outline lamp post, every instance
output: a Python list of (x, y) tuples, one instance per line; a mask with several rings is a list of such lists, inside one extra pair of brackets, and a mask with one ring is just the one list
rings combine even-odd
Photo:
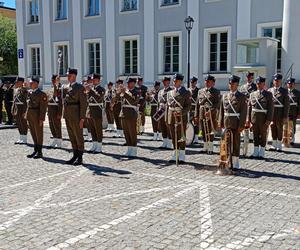
[(190, 16), (189, 16), (184, 20), (185, 24), (185, 27), (188, 32), (188, 63), (187, 67), (188, 65), (187, 80), (187, 86), (189, 89), (190, 85), (190, 34), (193, 27), (194, 19)]

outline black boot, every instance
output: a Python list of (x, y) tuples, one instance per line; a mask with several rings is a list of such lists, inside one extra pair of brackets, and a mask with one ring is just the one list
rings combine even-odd
[(34, 145), (34, 152), (31, 154), (27, 155), (27, 158), (33, 158), (38, 152), (38, 150), (37, 145)]
[(37, 145), (37, 154), (32, 158), (36, 159), (40, 159), (43, 158), (42, 149), (42, 145)]
[(70, 160), (65, 162), (65, 164), (72, 165), (76, 160), (78, 156), (78, 151), (74, 149), (73, 152), (73, 156)]
[(82, 165), (83, 161), (83, 152), (82, 151), (78, 151), (78, 156), (76, 160), (73, 164), (75, 166), (77, 166)]

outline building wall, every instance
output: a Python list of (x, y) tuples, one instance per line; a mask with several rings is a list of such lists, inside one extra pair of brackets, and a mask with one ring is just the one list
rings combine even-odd
[[(54, 73), (55, 67), (53, 44), (59, 41), (69, 41), (70, 67), (77, 66), (81, 67), (79, 77), (86, 74), (86, 68), (85, 39), (101, 39), (101, 56), (103, 77), (104, 81), (113, 81), (121, 75), (120, 64), (120, 37), (137, 35), (139, 39), (139, 75), (146, 75), (145, 81), (151, 82), (163, 77), (160, 63), (161, 52), (160, 33), (171, 32), (181, 32), (182, 43), (181, 48), (181, 72), (186, 76), (187, 68), (187, 34), (183, 21), (191, 12), (195, 19), (194, 27), (197, 27), (192, 30), (191, 75), (197, 75), (201, 81), (208, 72), (205, 69), (207, 49), (207, 30), (223, 27), (230, 29), (230, 70), (221, 74), (215, 74), (218, 80), (219, 87), (224, 88), (232, 67), (236, 64), (236, 40), (241, 35), (237, 33), (243, 31), (243, 26), (249, 22), (246, 33), (247, 38), (256, 37), (258, 24), (267, 23), (282, 22), (283, 0), (181, 0), (179, 5), (173, 6), (161, 7), (161, 0), (139, 0), (138, 11), (125, 13), (120, 11), (120, 0), (101, 0), (100, 17), (84, 17), (85, 1), (79, 0), (68, 1), (68, 19), (64, 21), (54, 21), (54, 5), (52, 0), (39, 0), (40, 6), (40, 24), (27, 24), (25, 0), (23, 0), (23, 9), (17, 9), (18, 13), (22, 13), (24, 43), (19, 42), (19, 47), (24, 47), (24, 54), (27, 58), (27, 44), (41, 44), (42, 52), (42, 72), (48, 72), (45, 77), (45, 82), (49, 81), (50, 73)], [(44, 48), (48, 43), (44, 41), (48, 36), (44, 29), (46, 27), (50, 28), (50, 47)], [(42, 12), (49, 12), (50, 23), (44, 22)], [(24, 60), (25, 73), (28, 74), (28, 60)], [(51, 67), (45, 67), (45, 60), (51, 60)], [(245, 14), (249, 16), (249, 20), (242, 21)], [(153, 9), (154, 13), (149, 13), (148, 8)], [(79, 9), (73, 8), (79, 2)], [(49, 9), (42, 8), (49, 5)], [(109, 8), (113, 7), (113, 13)]]
[(16, 10), (10, 8), (4, 7), (0, 7), (0, 15), (2, 15), (11, 19), (14, 19), (15, 21), (16, 17)]

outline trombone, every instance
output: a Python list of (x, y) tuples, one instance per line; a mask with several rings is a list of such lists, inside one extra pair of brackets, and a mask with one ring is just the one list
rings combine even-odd
[[(211, 143), (211, 136), (213, 136), (215, 131), (212, 116), (211, 109), (212, 108), (208, 105), (204, 107), (205, 109), (205, 114), (207, 113), (209, 114), (207, 118), (206, 114), (203, 123), (204, 130), (205, 136), (205, 141), (209, 143)], [(212, 154), (214, 152), (210, 151), (210, 147), (208, 147), (208, 154)], [(210, 129), (211, 127), (211, 131), (210, 133)]]
[[(178, 168), (179, 157), (179, 153), (178, 144), (180, 143), (184, 143), (186, 140), (184, 130), (183, 120), (183, 116), (181, 110), (177, 109), (179, 110), (175, 110), (173, 113), (175, 121), (175, 147), (176, 161), (176, 165)], [(178, 127), (180, 126), (181, 137), (178, 140)]]

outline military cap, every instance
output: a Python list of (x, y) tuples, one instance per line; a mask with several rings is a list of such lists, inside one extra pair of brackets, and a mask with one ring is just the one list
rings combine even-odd
[(58, 76), (57, 74), (53, 74), (51, 80), (56, 80)]
[(110, 82), (106, 85), (111, 86), (114, 84), (111, 82)]
[(191, 80), (191, 82), (197, 82), (198, 80), (198, 78), (194, 76), (193, 76)]
[(265, 83), (266, 82), (266, 78), (259, 76), (256, 78), (256, 82), (257, 84), (260, 83)]
[(101, 79), (101, 75), (97, 73), (93, 73), (95, 74), (92, 74), (92, 79), (99, 79), (100, 80)]
[(205, 81), (210, 81), (210, 80), (215, 82), (215, 77), (211, 75), (207, 75), (205, 78)]
[(161, 83), (159, 81), (155, 81), (154, 86), (157, 87), (155, 86), (160, 86)]
[(69, 68), (67, 74), (72, 74), (77, 75), (78, 72), (77, 69), (75, 69)]
[(39, 77), (36, 77), (32, 76), (30, 80), (30, 82), (34, 82), (39, 83), (40, 82)]
[(289, 78), (286, 80), (286, 84), (294, 84), (296, 81), (296, 79), (294, 78)]
[(182, 74), (175, 74), (174, 76), (174, 80), (179, 80), (183, 81), (184, 77)]
[(171, 81), (171, 77), (165, 77), (164, 76), (163, 81)]
[(235, 75), (231, 75), (230, 79), (229, 77), (229, 81), (230, 85), (232, 83), (239, 83), (240, 81), (240, 77), (239, 77)]
[(118, 79), (116, 83), (123, 84), (124, 81), (120, 79)]
[(22, 77), (17, 77), (15, 81), (16, 82), (20, 81), (23, 82), (26, 80)]
[(276, 73), (273, 77), (273, 80), (282, 80), (283, 78), (283, 77), (280, 73)]
[(248, 70), (247, 75), (247, 77), (253, 77), (254, 76), (254, 72), (249, 72)]
[(139, 76), (138, 81), (143, 81), (143, 79), (144, 78), (140, 77)]
[(127, 83), (127, 84), (132, 82), (135, 83), (136, 83), (136, 79), (134, 78), (128, 78)]

